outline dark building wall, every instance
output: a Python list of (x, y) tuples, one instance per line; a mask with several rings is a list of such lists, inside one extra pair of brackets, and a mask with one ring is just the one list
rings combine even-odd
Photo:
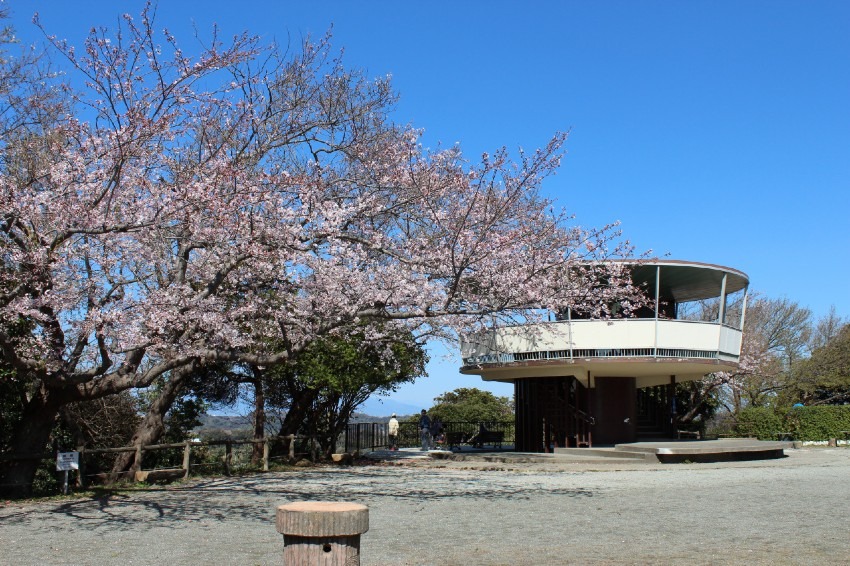
[(634, 377), (596, 377), (592, 401), (595, 424), (593, 428), (593, 444), (611, 444), (629, 442), (636, 442), (637, 435), (636, 381)]
[(595, 421), (592, 430), (593, 444), (600, 445), (633, 442), (637, 441), (637, 400), (636, 379), (632, 377), (595, 377), (595, 388), (587, 391), (589, 400), (585, 394), (575, 395), (574, 387), (584, 390), (573, 377), (529, 378), (515, 380), (516, 422), (516, 450), (526, 452), (544, 452), (551, 446), (574, 446), (581, 435), (582, 422), (573, 409), (589, 410)]
[(543, 434), (541, 416), (541, 407), (539, 406), (538, 379), (519, 379), (514, 382), (515, 390), (515, 432), (516, 436), (515, 449), (522, 452), (541, 452), (544, 448)]
[(589, 442), (589, 426), (587, 416), (590, 408), (587, 390), (572, 375), (561, 377), (527, 378), (515, 380), (516, 426), (516, 450), (524, 452), (544, 452), (557, 447), (587, 446)]

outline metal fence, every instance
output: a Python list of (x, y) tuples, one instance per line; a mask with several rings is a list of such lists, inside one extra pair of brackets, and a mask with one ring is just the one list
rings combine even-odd
[[(337, 445), (338, 451), (351, 453), (361, 451), (384, 449), (389, 447), (389, 440), (387, 430), (387, 423), (352, 423), (347, 426)], [(467, 438), (474, 437), (482, 428), (492, 432), (501, 432), (503, 436), (503, 445), (512, 448), (515, 442), (515, 423), (511, 421), (487, 422), (456, 421), (442, 423), (443, 434), (460, 433)], [(421, 438), (417, 422), (400, 422), (397, 444), (399, 448), (408, 448), (421, 446)]]

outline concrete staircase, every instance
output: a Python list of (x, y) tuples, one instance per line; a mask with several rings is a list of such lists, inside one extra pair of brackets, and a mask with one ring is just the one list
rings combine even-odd
[(649, 418), (641, 416), (638, 420), (637, 425), (637, 436), (639, 441), (645, 441), (668, 438), (667, 437), (660, 423)]

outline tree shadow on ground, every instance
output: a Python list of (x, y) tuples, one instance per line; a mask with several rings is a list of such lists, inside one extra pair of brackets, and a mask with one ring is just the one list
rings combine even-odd
[(288, 502), (311, 500), (336, 501), (356, 501), (368, 504), (388, 499), (411, 502), (460, 499), (473, 503), (483, 501), (520, 501), (543, 497), (591, 498), (595, 493), (588, 489), (577, 488), (549, 487), (529, 476), (511, 478), (500, 474), (484, 474), (462, 471), (335, 468), (316, 470), (266, 474), (247, 477), (200, 479), (163, 488), (158, 487), (97, 492), (93, 497), (11, 514), (0, 513), (4, 523), (29, 523), (35, 528), (53, 528), (50, 522), (36, 516), (45, 512), (73, 520), (86, 528), (105, 531), (120, 531), (159, 528), (178, 529), (229, 521), (274, 522), (277, 506)]

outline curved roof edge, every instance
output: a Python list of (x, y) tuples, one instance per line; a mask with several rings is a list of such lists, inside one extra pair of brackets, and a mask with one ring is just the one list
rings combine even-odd
[(710, 263), (670, 259), (658, 259), (656, 258), (643, 260), (637, 259), (627, 259), (614, 259), (608, 261), (638, 265), (666, 266), (665, 265), (673, 266), (690, 267), (706, 269), (713, 269), (733, 274), (738, 276), (749, 282), (749, 278), (747, 274), (740, 270), (726, 266)]
[(730, 267), (715, 264), (669, 259), (615, 259), (610, 262), (633, 266), (632, 271), (633, 280), (638, 284), (645, 283), (654, 293), (655, 281), (655, 267), (661, 267), (661, 282), (662, 292), (680, 302), (716, 297), (720, 295), (724, 274), (726, 278), (726, 295), (748, 288), (750, 278), (742, 271)]

